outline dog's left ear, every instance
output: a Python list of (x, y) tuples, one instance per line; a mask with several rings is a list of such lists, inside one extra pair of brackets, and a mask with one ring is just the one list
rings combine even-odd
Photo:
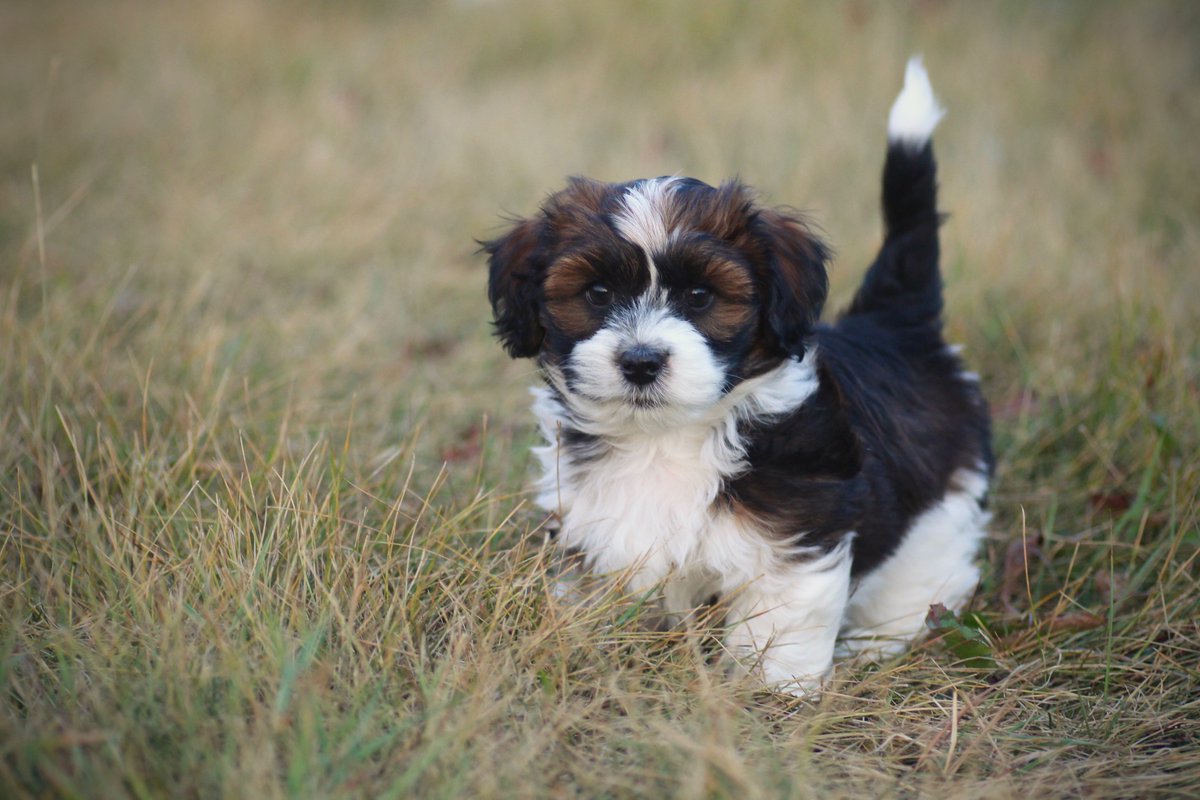
[(819, 318), (828, 293), (826, 263), (829, 257), (828, 248), (805, 224), (799, 217), (773, 209), (763, 209), (758, 213), (754, 224), (756, 236), (765, 250), (768, 269), (767, 282), (766, 324), (784, 350), (793, 355), (802, 356), (805, 348), (804, 341)]
[(539, 319), (537, 299), (541, 270), (538, 257), (542, 224), (539, 219), (518, 220), (512, 230), (504, 236), (482, 243), (483, 250), (489, 255), (489, 276), (488, 295), (493, 309), (495, 333), (512, 358), (532, 357), (538, 353), (545, 333)]

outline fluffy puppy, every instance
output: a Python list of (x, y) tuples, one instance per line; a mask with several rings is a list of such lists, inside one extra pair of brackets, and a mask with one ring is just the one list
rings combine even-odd
[(921, 633), (929, 604), (962, 607), (979, 580), (974, 558), (985, 528), (984, 499), (992, 469), (989, 420), (977, 379), (943, 340), (935, 162), (930, 137), (942, 114), (920, 61), (913, 58), (889, 119), (883, 186), (884, 243), (849, 308), (832, 324), (818, 323), (827, 292), (827, 248), (797, 214), (759, 205), (753, 192), (736, 180), (713, 187), (694, 179), (667, 177), (611, 184), (577, 177), (504, 235), (486, 243), (496, 333), (512, 358), (535, 358), (547, 385), (535, 390), (534, 410), (547, 444), (536, 451), (543, 468), (537, 501), (561, 522), (553, 537), (595, 573), (620, 575), (633, 592), (659, 588), (667, 614), (681, 616), (716, 596), (728, 614), (727, 651), (771, 686), (799, 694), (816, 688), (831, 668), (839, 632), (846, 652), (897, 652)]

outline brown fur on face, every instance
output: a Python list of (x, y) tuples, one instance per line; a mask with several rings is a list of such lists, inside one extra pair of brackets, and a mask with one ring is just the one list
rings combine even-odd
[[(664, 179), (626, 184), (610, 184), (574, 177), (564, 189), (548, 198), (537, 216), (519, 223), (510, 235), (484, 245), (492, 257), (492, 293), (498, 332), (514, 357), (537, 355), (545, 362), (555, 363), (577, 343), (595, 334), (615, 310), (631, 307), (640, 300), (665, 304), (721, 350), (722, 359), (733, 364), (739, 378), (765, 370), (785, 356), (803, 353), (803, 339), (817, 319), (826, 294), (825, 248), (799, 219), (785, 212), (757, 206), (752, 190), (736, 181), (712, 187), (691, 179)], [(588, 300), (588, 290), (598, 284), (611, 291), (612, 305), (601, 308)], [(711, 290), (714, 299), (707, 308), (690, 307), (687, 294), (697, 288)], [(654, 192), (658, 193), (635, 210), (636, 192)], [(512, 324), (518, 309), (527, 312), (519, 324)], [(649, 225), (631, 237), (628, 226)]]
[(545, 305), (548, 323), (562, 330), (564, 334), (578, 340), (586, 339), (595, 333), (604, 321), (606, 310), (596, 308), (586, 300), (586, 293), (589, 288), (599, 283), (606, 283), (612, 279), (602, 276), (604, 256), (590, 255), (584, 252), (573, 252), (562, 257), (549, 267), (544, 285)]

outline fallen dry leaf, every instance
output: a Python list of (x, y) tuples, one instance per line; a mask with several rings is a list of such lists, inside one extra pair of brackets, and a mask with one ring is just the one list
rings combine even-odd
[(477, 460), (482, 452), (482, 432), (480, 426), (476, 424), (472, 424), (459, 433), (459, 441), (444, 448), (441, 454), (443, 462), (458, 463)]
[(1090, 630), (1104, 625), (1105, 621), (1104, 617), (1088, 612), (1079, 611), (1065, 614), (1050, 618), (1045, 623), (1046, 630), (1053, 633)]
[(1089, 495), (1089, 507), (1096, 511), (1109, 511), (1115, 513), (1120, 513), (1126, 511), (1132, 506), (1133, 498), (1129, 493), (1120, 491), (1111, 491), (1109, 492), (1095, 492)]

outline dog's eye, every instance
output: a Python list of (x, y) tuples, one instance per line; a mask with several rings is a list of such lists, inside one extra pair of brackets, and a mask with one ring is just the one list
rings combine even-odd
[(694, 311), (701, 311), (705, 310), (711, 306), (714, 300), (714, 295), (712, 291), (706, 287), (694, 287), (687, 292), (686, 297), (686, 302), (689, 308)]
[(597, 308), (605, 308), (611, 305), (613, 296), (611, 291), (606, 286), (597, 283), (588, 288), (585, 293), (585, 297), (589, 304)]

